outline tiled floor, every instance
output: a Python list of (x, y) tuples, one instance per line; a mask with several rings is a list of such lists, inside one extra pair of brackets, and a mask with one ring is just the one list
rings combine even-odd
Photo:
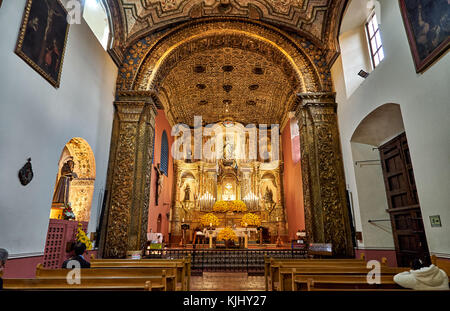
[(233, 272), (204, 272), (202, 276), (191, 276), (191, 290), (196, 291), (265, 291), (264, 276), (248, 276), (247, 273)]

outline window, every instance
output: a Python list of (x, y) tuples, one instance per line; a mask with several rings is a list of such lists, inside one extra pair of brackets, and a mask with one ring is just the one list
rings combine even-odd
[(375, 69), (384, 58), (384, 54), (380, 31), (378, 22), (375, 13), (371, 17), (366, 25), (366, 27), (369, 43), (370, 51), (373, 67)]
[(105, 50), (107, 49), (108, 42), (110, 33), (108, 18), (106, 11), (101, 0), (86, 0), (84, 9), (83, 16), (85, 20)]
[(161, 149), (160, 164), (160, 168), (161, 172), (168, 176), (168, 171), (169, 151), (168, 138), (166, 132), (167, 131), (163, 131), (161, 141)]

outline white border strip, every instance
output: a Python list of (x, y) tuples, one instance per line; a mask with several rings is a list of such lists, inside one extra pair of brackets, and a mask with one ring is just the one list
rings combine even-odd
[(431, 255), (435, 255), (436, 257), (441, 258), (450, 259), (450, 254), (443, 253), (439, 253), (431, 252)]
[(37, 257), (44, 256), (44, 252), (35, 252), (33, 253), (25, 253), (11, 254), (8, 256), (8, 260), (13, 259), (25, 258), (30, 257)]

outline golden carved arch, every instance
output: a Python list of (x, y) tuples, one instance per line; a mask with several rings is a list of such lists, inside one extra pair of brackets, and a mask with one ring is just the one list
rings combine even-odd
[[(327, 53), (305, 38), (289, 35), (278, 29), (265, 23), (234, 18), (215, 17), (190, 21), (173, 28), (154, 33), (133, 43), (126, 51), (117, 81), (117, 91), (115, 125), (113, 134), (108, 186), (111, 198), (108, 202), (103, 228), (107, 233), (102, 244), (103, 254), (107, 257), (124, 257), (127, 250), (138, 250), (145, 240), (146, 220), (148, 213), (148, 189), (151, 165), (156, 106), (172, 101), (170, 91), (161, 84), (178, 62), (201, 51), (216, 51), (226, 45), (233, 50), (243, 50), (266, 57), (267, 62), (281, 66), (289, 96), (277, 103), (286, 106), (284, 112), (295, 110), (299, 122), (302, 150), (302, 169), (304, 201), (307, 229), (311, 241), (322, 243), (333, 243), (334, 254), (341, 256), (352, 256), (349, 220), (346, 207), (345, 186), (334, 97), (330, 71), (326, 57)], [(146, 120), (142, 119), (143, 111), (150, 107), (153, 112)], [(138, 156), (144, 152), (151, 157), (144, 162), (138, 161)], [(176, 108), (181, 103), (175, 102), (171, 106)], [(122, 220), (131, 219), (130, 223)]]
[(171, 30), (151, 35), (133, 44), (125, 54), (125, 59), (120, 69), (117, 84), (118, 91), (125, 90), (153, 90), (157, 91), (158, 85), (164, 77), (178, 61), (200, 51), (219, 48), (226, 46), (251, 51), (262, 55), (272, 62), (277, 62), (283, 66), (283, 71), (289, 79), (296, 92), (308, 92), (331, 91), (331, 76), (325, 57), (326, 53), (305, 38), (295, 39), (278, 29), (260, 22), (251, 22), (236, 18), (213, 18), (186, 23)]

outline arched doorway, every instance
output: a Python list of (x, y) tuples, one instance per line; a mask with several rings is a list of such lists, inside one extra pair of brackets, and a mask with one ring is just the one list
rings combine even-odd
[[(128, 60), (121, 68), (117, 83), (116, 119), (112, 146), (109, 185), (111, 195), (108, 200), (102, 245), (105, 257), (125, 256), (126, 250), (141, 249), (145, 240), (146, 216), (148, 212), (148, 189), (150, 165), (153, 145), (147, 143), (153, 131), (156, 106), (163, 108), (170, 124), (184, 123), (192, 127), (194, 115), (202, 115), (205, 123), (227, 121), (222, 112), (227, 112), (236, 123), (285, 124), (289, 112), (295, 111), (301, 131), (303, 184), (305, 213), (308, 233), (312, 241), (333, 244), (335, 255), (349, 256), (353, 254), (346, 203), (344, 178), (336, 116), (336, 107), (325, 52), (304, 38), (293, 38), (276, 28), (264, 23), (234, 18), (212, 18), (188, 22), (153, 37), (144, 38), (132, 45), (124, 58)], [(181, 219), (175, 219), (174, 223), (181, 224)], [(197, 96), (203, 90), (205, 95)]]
[(380, 106), (368, 114), (360, 123), (354, 132), (351, 141), (352, 153), (355, 165), (355, 175), (363, 234), (362, 247), (368, 258), (372, 257), (378, 259), (386, 256), (392, 265), (409, 267), (414, 259), (420, 258), (426, 262), (430, 261), (421, 213), (419, 200), (415, 186), (414, 176), (400, 105), (389, 103)]

